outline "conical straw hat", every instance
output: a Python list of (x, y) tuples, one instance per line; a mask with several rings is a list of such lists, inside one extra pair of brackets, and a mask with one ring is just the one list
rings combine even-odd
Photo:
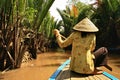
[(74, 26), (73, 29), (78, 31), (89, 32), (96, 32), (100, 30), (87, 18), (84, 18), (84, 19)]

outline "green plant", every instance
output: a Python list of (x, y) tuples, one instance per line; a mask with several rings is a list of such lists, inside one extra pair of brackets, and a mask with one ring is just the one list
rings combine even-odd
[(120, 14), (119, 16), (120, 10), (120, 0), (101, 0), (98, 5), (98, 8), (97, 9), (93, 9), (94, 11), (94, 15), (92, 17), (93, 22), (94, 22), (99, 29), (99, 32), (97, 34), (97, 45), (100, 46), (109, 46), (107, 47), (118, 45), (119, 40), (116, 32), (117, 29), (115, 28), (119, 26), (117, 25), (120, 24)]

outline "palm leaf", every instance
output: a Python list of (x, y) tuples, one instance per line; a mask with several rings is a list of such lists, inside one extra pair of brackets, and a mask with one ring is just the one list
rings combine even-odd
[(69, 15), (63, 11), (62, 11), (59, 9), (57, 9), (57, 10), (62, 18), (62, 19), (65, 25), (66, 24), (71, 24), (72, 22), (71, 18), (70, 20), (70, 15)]
[(43, 4), (44, 6), (42, 7), (45, 7), (41, 10), (43, 11), (40, 11), (40, 13), (38, 17), (39, 17), (38, 24), (36, 25), (36, 29), (39, 30), (41, 24), (48, 11), (52, 4), (53, 4), (54, 0), (50, 0)]
[(119, 3), (120, 1), (116, 0), (107, 0), (108, 4), (110, 10), (114, 12), (118, 9)]

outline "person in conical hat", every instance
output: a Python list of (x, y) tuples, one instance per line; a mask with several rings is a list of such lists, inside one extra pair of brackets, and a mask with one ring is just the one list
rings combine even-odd
[(77, 24), (73, 27), (73, 31), (74, 30), (70, 35), (69, 37), (64, 40), (63, 40), (61, 35), (57, 29), (54, 29), (54, 33), (56, 37), (58, 43), (61, 48), (67, 47), (68, 46), (72, 44), (71, 59), (70, 66), (70, 70), (74, 72), (76, 72), (82, 74), (101, 74), (102, 72), (98, 70), (97, 71), (97, 67), (101, 66), (105, 66), (106, 67), (110, 70), (112, 70), (112, 68), (107, 65), (107, 55), (108, 51), (107, 48), (103, 47), (99, 48), (98, 50), (94, 51), (95, 49), (96, 43), (96, 39), (95, 32), (99, 31), (99, 29), (89, 20), (91, 19), (85, 18), (82, 20)]

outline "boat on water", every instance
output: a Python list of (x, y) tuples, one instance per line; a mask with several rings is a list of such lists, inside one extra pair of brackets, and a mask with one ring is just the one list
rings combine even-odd
[(69, 59), (67, 60), (60, 66), (58, 68), (50, 77), (48, 80), (119, 80), (119, 79), (112, 75), (104, 71), (102, 74), (98, 75), (85, 75), (81, 74), (83, 75), (77, 73), (71, 72), (69, 69), (70, 60)]

